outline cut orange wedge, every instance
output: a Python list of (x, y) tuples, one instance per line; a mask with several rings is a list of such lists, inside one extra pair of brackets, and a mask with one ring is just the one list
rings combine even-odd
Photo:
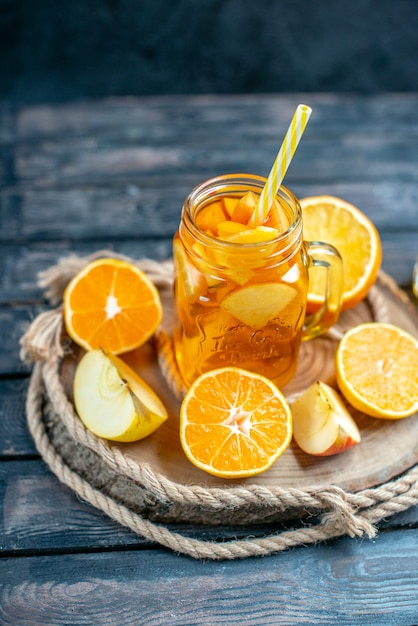
[[(380, 238), (377, 229), (366, 215), (353, 205), (339, 198), (325, 195), (304, 198), (300, 200), (303, 216), (303, 225), (304, 239), (310, 241), (322, 241), (334, 245), (342, 256), (344, 267), (344, 288), (342, 310), (346, 310), (356, 305), (365, 297), (376, 280), (380, 266), (382, 255)], [(324, 282), (326, 278), (323, 272), (315, 270), (310, 273), (310, 279), (308, 299), (308, 311), (312, 312), (318, 309), (322, 303), (325, 290)]]
[(86, 350), (101, 349), (108, 353), (119, 354), (132, 350), (144, 344), (154, 333), (162, 320), (162, 306), (158, 290), (144, 272), (134, 265), (117, 259), (105, 258), (90, 263), (70, 281), (64, 293), (64, 314), (65, 324), (68, 334), (75, 342)]
[(398, 419), (410, 416), (418, 410), (418, 340), (407, 332), (391, 324), (375, 323), (371, 322), (359, 325), (349, 330), (343, 337), (338, 346), (336, 356), (336, 375), (338, 386), (348, 402), (354, 407), (370, 416), (389, 419)]
[(270, 380), (257, 374), (233, 367), (225, 367), (204, 374), (195, 381), (184, 398), (180, 413), (180, 437), (183, 450), (188, 458), (195, 466), (208, 473), (219, 477), (232, 479), (253, 476), (269, 469), (283, 453), (290, 443), (292, 435), (292, 419), (289, 406), (284, 396)]

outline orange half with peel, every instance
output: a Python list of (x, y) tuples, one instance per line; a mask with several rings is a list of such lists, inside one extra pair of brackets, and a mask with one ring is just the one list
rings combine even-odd
[(162, 308), (159, 292), (145, 273), (134, 265), (118, 259), (104, 258), (91, 262), (71, 280), (64, 293), (64, 319), (68, 334), (75, 342), (86, 350), (101, 349), (108, 353), (119, 354), (130, 351), (142, 345), (154, 334), (162, 319)]
[(269, 469), (283, 453), (290, 443), (292, 435), (292, 418), (289, 406), (284, 396), (272, 382), (263, 376), (235, 367), (225, 367), (208, 372), (200, 376), (189, 389), (183, 401), (180, 412), (180, 437), (183, 450), (190, 461), (198, 468), (208, 473), (219, 477), (233, 479), (253, 476)]
[(409, 333), (392, 324), (369, 322), (354, 327), (345, 333), (338, 346), (336, 356), (336, 379), (341, 392), (352, 406), (370, 416), (388, 419), (398, 419), (410, 416), (418, 410), (418, 340)]
[[(302, 209), (304, 239), (308, 241), (321, 241), (334, 245), (340, 253), (344, 266), (344, 285), (342, 311), (353, 307), (364, 299), (376, 280), (381, 265), (382, 253), (380, 237), (376, 228), (369, 218), (359, 209), (353, 205), (339, 198), (327, 195), (302, 198), (300, 202)], [(308, 301), (307, 308), (309, 312), (317, 310), (322, 303), (325, 290), (324, 282), (326, 278), (325, 273), (314, 269), (310, 274)]]

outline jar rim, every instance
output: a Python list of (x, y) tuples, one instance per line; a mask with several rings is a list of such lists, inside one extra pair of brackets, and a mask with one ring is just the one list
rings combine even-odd
[(228, 188), (231, 193), (240, 191), (239, 186), (245, 187), (242, 192), (249, 191), (248, 187), (253, 187), (262, 190), (267, 178), (254, 174), (238, 173), (221, 175), (207, 179), (193, 188), (184, 201), (182, 214), (183, 220), (187, 228), (204, 243), (232, 249), (255, 248), (262, 249), (267, 244), (278, 243), (290, 238), (294, 241), (302, 232), (302, 211), (297, 197), (286, 187), (281, 185), (276, 195), (286, 202), (293, 213), (294, 219), (287, 229), (271, 240), (253, 243), (242, 243), (223, 240), (202, 230), (195, 222), (192, 209), (200, 206), (206, 201), (215, 201), (217, 197), (225, 195), (225, 188)]

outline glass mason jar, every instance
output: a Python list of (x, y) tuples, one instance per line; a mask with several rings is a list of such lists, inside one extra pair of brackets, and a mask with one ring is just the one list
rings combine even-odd
[[(210, 204), (219, 202), (222, 198), (240, 199), (250, 190), (259, 197), (266, 180), (256, 175), (232, 174), (214, 178), (200, 184), (187, 197), (183, 206), (180, 224), (173, 241), (175, 310), (174, 337), (175, 354), (179, 369), (187, 387), (204, 372), (223, 366), (238, 366), (264, 375), (282, 388), (296, 373), (300, 341), (315, 337), (329, 329), (337, 320), (340, 312), (343, 287), (343, 270), (341, 257), (334, 247), (326, 243), (303, 241), (302, 214), (298, 199), (282, 185), (275, 196), (285, 217), (286, 230), (273, 239), (254, 243), (238, 243), (219, 239), (198, 226), (200, 212)], [(311, 315), (306, 315), (309, 273), (317, 268), (326, 273), (324, 300), (320, 310)]]

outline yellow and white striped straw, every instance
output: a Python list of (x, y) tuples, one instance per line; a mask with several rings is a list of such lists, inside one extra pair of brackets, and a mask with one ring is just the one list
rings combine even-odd
[(280, 149), (274, 162), (260, 197), (258, 205), (248, 223), (253, 226), (262, 224), (267, 217), (275, 196), (283, 180), (306, 126), (312, 111), (310, 107), (303, 104), (299, 104), (296, 109)]

